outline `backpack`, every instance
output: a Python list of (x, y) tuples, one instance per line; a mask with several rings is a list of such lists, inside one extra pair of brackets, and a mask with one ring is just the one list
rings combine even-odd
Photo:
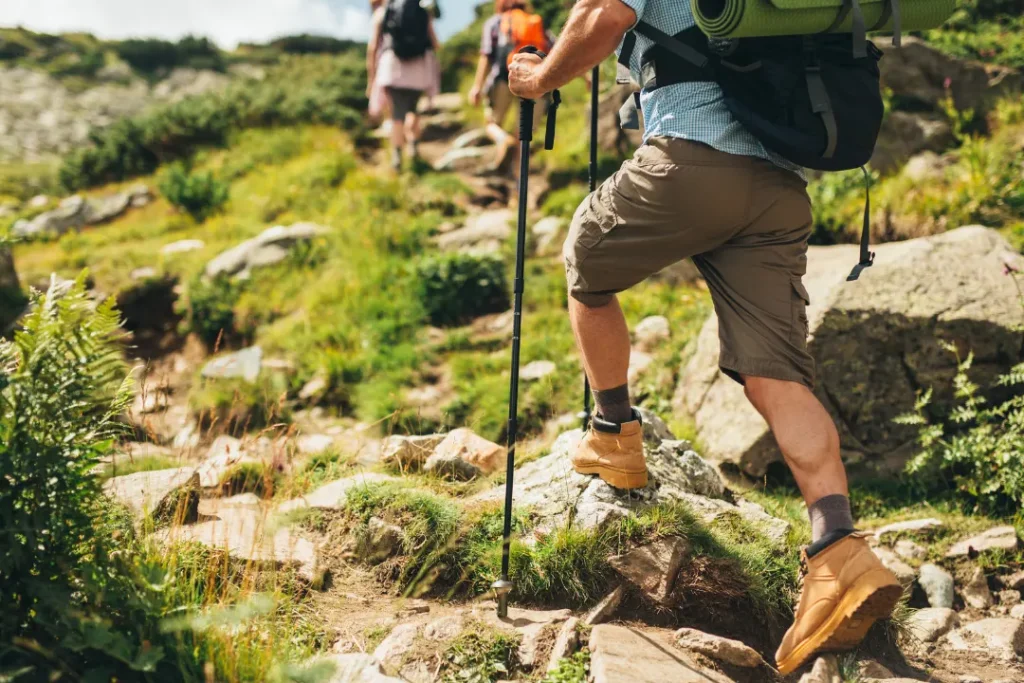
[[(654, 46), (641, 56), (641, 84), (646, 92), (677, 83), (714, 81), (721, 87), (726, 105), (736, 119), (768, 149), (798, 166), (821, 171), (837, 171), (863, 168), (873, 154), (884, 116), (879, 65), (882, 53), (861, 31), (729, 40), (709, 38), (696, 26), (671, 36), (642, 21), (627, 36), (620, 54), (620, 74), (628, 68), (638, 33), (654, 41)], [(872, 265), (874, 254), (870, 252), (870, 194), (865, 207), (860, 263), (849, 279), (856, 279), (861, 269)], [(639, 94), (622, 109), (623, 127), (639, 127), (625, 122), (634, 119)], [(893, 42), (899, 43), (898, 31)]]
[(529, 13), (521, 8), (517, 8), (506, 12), (502, 14), (497, 31), (497, 43), (495, 59), (499, 66), (499, 77), (508, 80), (508, 70), (515, 54), (527, 46), (531, 46), (546, 53), (550, 46), (544, 26), (543, 18), (538, 15)]
[(389, 0), (383, 21), (383, 33), (386, 38), (386, 47), (392, 50), (400, 60), (410, 60), (423, 56), (431, 47), (429, 28), (430, 15), (421, 5), (420, 0)]

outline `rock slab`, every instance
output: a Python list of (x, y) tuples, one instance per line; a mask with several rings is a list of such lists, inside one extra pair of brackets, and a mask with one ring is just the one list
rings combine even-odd
[(690, 546), (686, 539), (671, 537), (634, 549), (624, 554), (608, 558), (609, 564), (627, 581), (639, 589), (649, 600), (664, 605), (669, 603), (675, 581), (684, 562), (688, 559)]
[[(1007, 263), (1024, 270), (1024, 260), (996, 231), (971, 225), (936, 236), (877, 246), (876, 264), (851, 283), (846, 279), (858, 257), (856, 245), (810, 248), (804, 285), (809, 295), (810, 351), (818, 367), (816, 393), (837, 423), (845, 454), (876, 476), (900, 471), (914, 451), (915, 428), (893, 424), (893, 416), (912, 410), (919, 390), (935, 387), (935, 404), (941, 408), (952, 400), (951, 381), (956, 371), (956, 359), (940, 345), (952, 342), (975, 351), (974, 381), (984, 382), (1007, 370), (1006, 358), (1016, 358), (1020, 336), (1014, 332), (1021, 316), (1014, 281), (1003, 274)], [(755, 477), (764, 476), (770, 464), (782, 458), (763, 418), (748, 402), (740, 385), (719, 372), (718, 320), (712, 315), (697, 339), (693, 356), (683, 369), (675, 405), (693, 415), (706, 458)], [(794, 289), (794, 302), (805, 295)]]
[(692, 628), (683, 628), (675, 632), (676, 644), (685, 649), (702, 654), (713, 659), (744, 668), (755, 668), (761, 666), (764, 662), (760, 654), (750, 647), (740, 641), (709, 634)]
[(932, 608), (918, 609), (909, 616), (907, 625), (911, 634), (919, 640), (925, 643), (932, 643), (959, 625), (959, 617), (954, 610), (947, 608)]
[(593, 683), (664, 683), (668, 681), (675, 683), (732, 683), (732, 679), (719, 672), (706, 669), (688, 654), (662, 641), (660, 636), (621, 626), (601, 624), (593, 628), (589, 642), (591, 657), (591, 674)]
[(979, 553), (994, 550), (1003, 550), (1009, 552), (1016, 550), (1019, 542), (1014, 526), (1006, 525), (990, 529), (978, 535), (959, 542), (952, 546), (946, 555), (951, 558), (967, 556), (972, 550)]

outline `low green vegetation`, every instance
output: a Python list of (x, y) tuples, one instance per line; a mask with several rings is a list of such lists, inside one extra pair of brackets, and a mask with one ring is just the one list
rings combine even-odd
[(182, 163), (172, 165), (161, 174), (159, 185), (159, 191), (171, 204), (185, 212), (197, 222), (201, 222), (221, 209), (228, 199), (229, 193), (228, 185), (214, 177), (212, 173), (193, 173)]
[(118, 454), (111, 458), (110, 462), (103, 464), (99, 472), (99, 478), (106, 479), (117, 476), (126, 476), (134, 473), (155, 471), (175, 468), (181, 466), (181, 461), (177, 458), (164, 455), (149, 455), (134, 457), (128, 454)]
[(589, 680), (590, 662), (590, 650), (584, 649), (568, 657), (561, 659), (556, 669), (550, 672), (542, 679), (542, 683), (585, 683)]
[(505, 273), (505, 264), (497, 257), (457, 253), (447, 253), (424, 258), (417, 265), (418, 295), (431, 323), (440, 326), (450, 326), (467, 323), (483, 315), (507, 311), (510, 305), (509, 288)]
[(957, 14), (940, 29), (928, 31), (926, 37), (929, 42), (956, 57), (974, 59), (1019, 68), (1024, 66), (1024, 5), (1018, 0), (960, 0)]
[(518, 636), (495, 631), (477, 623), (473, 628), (466, 629), (463, 634), (451, 643), (443, 655), (441, 667), (443, 683), (493, 683), (498, 680), (506, 679), (514, 670), (517, 664)]

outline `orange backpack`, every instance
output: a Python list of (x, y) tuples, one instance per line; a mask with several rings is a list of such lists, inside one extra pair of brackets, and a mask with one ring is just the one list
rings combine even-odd
[(550, 46), (542, 17), (538, 15), (529, 13), (521, 8), (517, 8), (504, 13), (501, 17), (498, 33), (497, 59), (502, 76), (507, 76), (509, 67), (514, 56), (524, 47), (531, 46), (543, 51), (548, 51)]

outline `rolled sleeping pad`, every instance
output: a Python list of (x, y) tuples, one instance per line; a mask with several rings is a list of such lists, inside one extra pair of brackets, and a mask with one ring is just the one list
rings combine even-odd
[[(836, 22), (845, 0), (690, 0), (696, 22), (704, 33), (715, 38), (741, 38), (811, 34), (827, 31)], [(956, 6), (956, 0), (897, 0), (899, 4), (903, 32), (918, 31), (938, 27), (952, 15)], [(887, 0), (859, 0), (868, 31), (893, 31), (892, 14), (884, 26), (876, 26), (886, 14)], [(840, 33), (852, 31), (854, 13), (848, 12), (846, 19), (832, 32)]]

